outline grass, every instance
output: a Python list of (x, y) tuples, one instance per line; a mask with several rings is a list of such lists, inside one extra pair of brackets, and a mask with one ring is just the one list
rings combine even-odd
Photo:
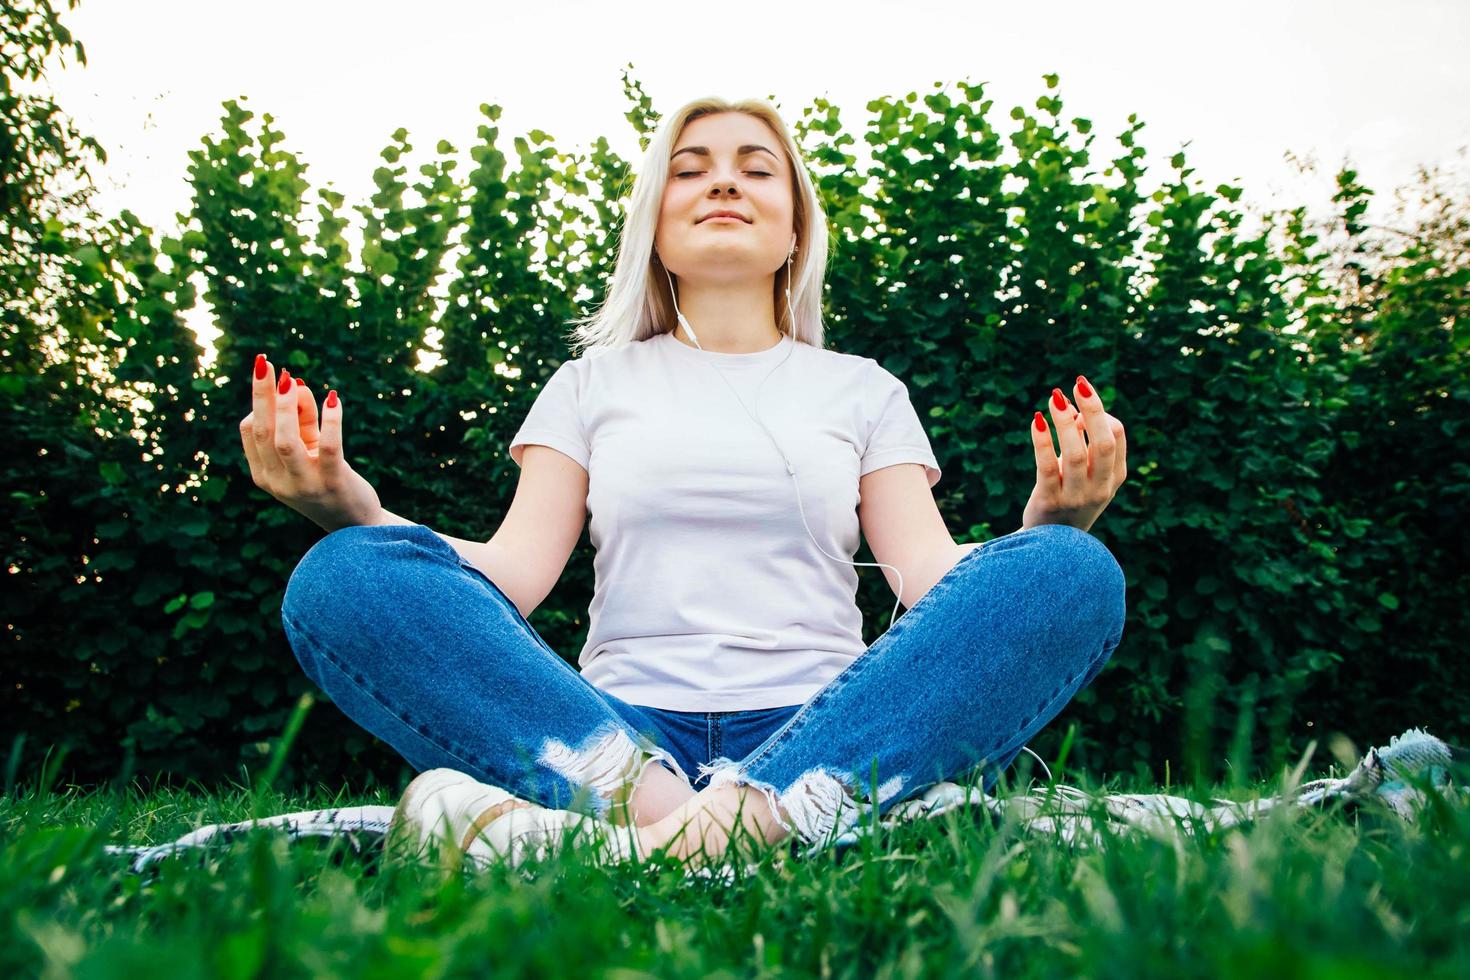
[[(1437, 795), (1409, 822), (1378, 806), (1280, 809), (1241, 829), (1154, 836), (1137, 831), (1108, 832), (1102, 846), (1076, 845), (965, 809), (895, 827), (847, 849), (799, 859), (788, 846), (765, 851), (759, 870), (732, 883), (686, 879), (679, 861), (656, 854), (646, 866), (597, 867), (575, 846), (522, 868), (459, 873), (359, 856), (341, 839), (289, 842), (272, 829), (159, 863), (155, 876), (130, 874), (124, 857), (103, 853), (104, 843), (160, 844), (202, 825), (320, 807), (397, 802), (392, 793), (283, 795), (262, 785), (201, 791), (52, 791), (44, 777), (0, 798), (0, 976), (86, 977), (433, 976), (763, 977), (1076, 976), (1101, 977), (1461, 977), (1470, 975), (1470, 815), (1461, 796)], [(1280, 781), (1244, 788), (1168, 789), (1177, 796), (1245, 799), (1279, 792)], [(1025, 756), (1010, 773), (1022, 784), (1030, 769)], [(1159, 792), (1159, 788), (1111, 785), (1105, 790)], [(997, 797), (1021, 792), (1003, 783)]]

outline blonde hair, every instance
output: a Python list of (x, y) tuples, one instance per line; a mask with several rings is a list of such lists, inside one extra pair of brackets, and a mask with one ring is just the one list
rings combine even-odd
[[(796, 254), (776, 272), (773, 295), (777, 325), (782, 334), (819, 348), (823, 347), (822, 296), (828, 249), (828, 223), (812, 179), (778, 110), (764, 99), (727, 100), (708, 96), (690, 101), (662, 122), (649, 145), (636, 178), (619, 237), (612, 281), (601, 305), (593, 314), (567, 321), (575, 325), (568, 339), (574, 355), (623, 345), (673, 330), (677, 323), (668, 278), (653, 248), (674, 142), (688, 122), (705, 115), (728, 112), (746, 113), (768, 124), (783, 145), (792, 176), (793, 218), (797, 242)], [(788, 267), (794, 324), (786, 305)]]

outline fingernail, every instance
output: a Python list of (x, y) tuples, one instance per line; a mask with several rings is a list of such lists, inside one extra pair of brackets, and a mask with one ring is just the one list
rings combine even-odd
[(1068, 406), (1066, 398), (1061, 392), (1059, 388), (1054, 388), (1052, 393), (1053, 397), (1053, 404), (1058, 411), (1062, 411), (1066, 410)]
[(258, 380), (264, 379), (267, 372), (267, 363), (265, 355), (262, 353), (257, 355), (255, 363), (255, 378)]
[(1084, 397), (1092, 397), (1093, 393), (1085, 377), (1079, 375), (1077, 379), (1078, 392)]
[(296, 386), (304, 386), (304, 381), (300, 377), (294, 378)]
[(330, 408), (336, 408), (338, 404), (338, 398), (336, 390), (334, 389), (330, 391), (330, 392), (325, 404)]
[(1047, 431), (1046, 424), (1041, 413), (1038, 410), (1035, 414), (1035, 425), (1037, 430), (1041, 432)]
[(278, 394), (283, 395), (289, 393), (292, 389), (291, 381), (288, 370), (283, 368), (282, 370), (280, 382), (278, 390)]

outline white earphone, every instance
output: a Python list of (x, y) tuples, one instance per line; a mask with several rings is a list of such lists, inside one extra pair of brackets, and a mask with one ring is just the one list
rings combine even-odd
[[(745, 405), (722, 371), (714, 370), (730, 389), (745, 412), (764, 431), (776, 447), (795, 486), (797, 502), (803, 525), (812, 541), (826, 557), (852, 565), (880, 566), (893, 569), (899, 580), (899, 597), (902, 593), (902, 576), (897, 568), (886, 563), (854, 562), (827, 553), (812, 533), (806, 520), (795, 469), (776, 438), (764, 424)], [(677, 319), (684, 327), (701, 351), (702, 349), (696, 334), (688, 320), (678, 308), (672, 277), (665, 266), (665, 273), (670, 285), (670, 293), (673, 300)], [(792, 339), (794, 343), (795, 317), (790, 296), (791, 260), (796, 250), (796, 236), (793, 234), (792, 245), (788, 253), (788, 271), (785, 293), (791, 320)], [(793, 346), (782, 359), (767, 375), (757, 388), (756, 399), (758, 405), (760, 389), (774, 372), (790, 357)], [(889, 625), (890, 629), (895, 619), (901, 599), (897, 597)]]

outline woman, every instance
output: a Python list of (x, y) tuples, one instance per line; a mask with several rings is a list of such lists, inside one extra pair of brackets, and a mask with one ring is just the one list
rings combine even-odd
[[(942, 474), (902, 382), (869, 358), (824, 350), (820, 307), (828, 231), (818, 196), (784, 123), (768, 102), (699, 99), (670, 116), (651, 142), (630, 203), (608, 299), (573, 335), (582, 355), (562, 364), (542, 389), (508, 450), (522, 472), (504, 524), (487, 544), (449, 537), (390, 513), (341, 456), (342, 406), (332, 390), (320, 418), (308, 387), (260, 357), (242, 438), (255, 482), (329, 531), (302, 559), (285, 590), (282, 624), (305, 671), (343, 711), (421, 770), (400, 801), (398, 824), (424, 842), (438, 834), (473, 855), (550, 835), (587, 814), (622, 829), (620, 849), (718, 859), (739, 832), (770, 845), (793, 835), (815, 850), (876, 806), (880, 814), (935, 783), (979, 768), (987, 790), (1029, 739), (1094, 678), (1122, 639), (1124, 574), (1089, 529), (1126, 476), (1124, 429), (1079, 375), (1073, 403), (1054, 388), (1049, 410), (1060, 435), (1061, 460), (1040, 411), (1029, 423), (1039, 474), (1019, 531), (979, 545), (954, 543), (929, 492)], [(589, 511), (597, 581), (579, 674), (525, 621), (558, 580)], [(865, 649), (852, 562), (862, 532), (907, 614)]]

